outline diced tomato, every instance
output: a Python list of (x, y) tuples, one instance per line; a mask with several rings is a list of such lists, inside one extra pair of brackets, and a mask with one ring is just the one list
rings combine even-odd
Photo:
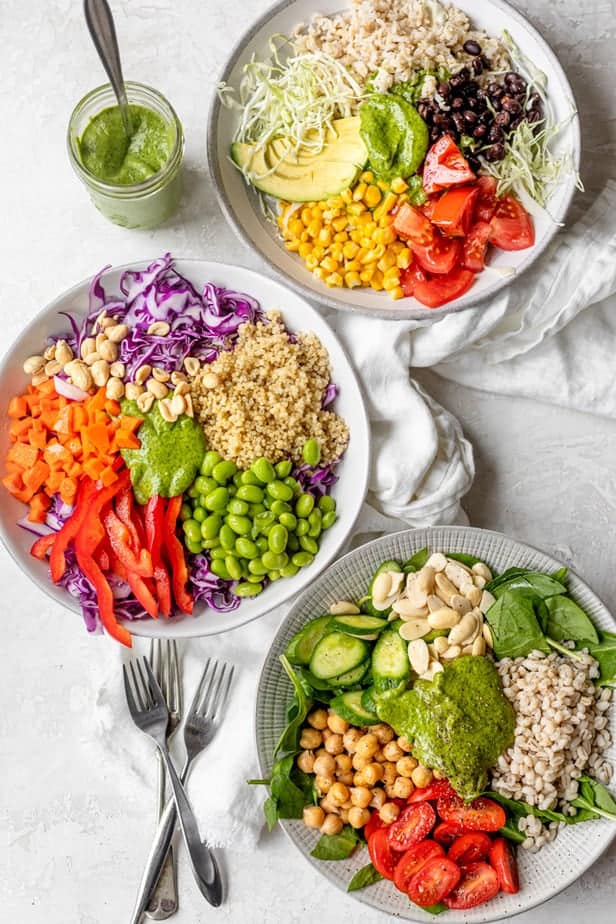
[(475, 175), (460, 150), (449, 135), (443, 135), (429, 150), (425, 159), (423, 173), (423, 187), (426, 194), (431, 194), (448, 188), (452, 186), (468, 183), (475, 179)]
[(434, 829), (432, 836), (436, 841), (445, 847), (449, 847), (456, 839), (464, 833), (464, 831), (460, 826), (452, 824), (448, 822), (440, 822)]
[(506, 824), (506, 814), (504, 810), (497, 802), (485, 797), (479, 797), (469, 803), (465, 803), (458, 795), (454, 794), (439, 798), (437, 804), (437, 810), (440, 817), (445, 821), (458, 825), (468, 831), (474, 831), (493, 832), (498, 830)]
[(391, 849), (401, 852), (405, 851), (428, 836), (436, 821), (436, 814), (430, 802), (422, 802), (407, 806), (393, 823), (388, 827), (387, 832)]
[(436, 800), (440, 797), (448, 795), (454, 792), (448, 780), (438, 780), (433, 782), (426, 787), (415, 789), (406, 802), (410, 803), (432, 800)]
[(454, 890), (460, 879), (461, 875), (460, 867), (446, 857), (435, 857), (422, 866), (408, 884), (407, 893), (412, 902), (422, 907), (429, 907), (442, 901)]
[(461, 870), (461, 877), (458, 883), (448, 896), (442, 899), (449, 909), (465, 910), (490, 900), (498, 893), (499, 884), (496, 872), (485, 862), (479, 861), (470, 864)]
[(533, 245), (535, 238), (532, 218), (519, 201), (511, 195), (506, 195), (498, 200), (496, 210), (490, 222), (490, 241), (496, 246), (505, 251), (515, 251), (525, 249)]
[(416, 299), (428, 307), (435, 308), (461, 296), (470, 288), (476, 276), (471, 271), (457, 266), (450, 273), (433, 277), (423, 282), (416, 283), (413, 294)]
[(448, 855), (450, 859), (462, 866), (467, 865), (472, 862), (488, 859), (492, 846), (492, 842), (486, 833), (475, 831), (463, 835), (455, 840), (448, 851)]
[(489, 856), (489, 861), (496, 873), (500, 889), (505, 892), (511, 894), (516, 894), (519, 890), (519, 877), (517, 863), (512, 848), (505, 838), (500, 837), (495, 840), (491, 848)]
[(445, 235), (457, 237), (464, 237), (468, 232), (472, 224), (474, 204), (479, 194), (477, 186), (465, 186), (448, 190), (438, 199), (432, 211), (431, 220), (433, 224), (439, 227)]
[(411, 249), (416, 260), (424, 271), (436, 274), (446, 274), (452, 271), (459, 262), (462, 252), (462, 244), (458, 239), (444, 237), (439, 231), (435, 230), (433, 239), (430, 244), (423, 246), (410, 241)]
[(395, 868), (399, 859), (399, 854), (393, 851), (389, 843), (388, 834), (388, 829), (384, 827), (373, 832), (368, 841), (368, 850), (372, 864), (379, 873), (386, 879), (393, 880)]
[(431, 221), (433, 213), (439, 198), (438, 194), (427, 198), (426, 202), (419, 208), (425, 216)]
[(408, 203), (403, 203), (395, 217), (393, 225), (393, 230), (400, 236), (422, 246), (427, 246), (432, 241), (434, 234), (434, 230), (430, 221), (420, 210), (415, 208)]
[(413, 295), (417, 284), (426, 282), (428, 277), (417, 263), (413, 262), (408, 268), (402, 270), (400, 274), (400, 283), (404, 291), (405, 296), (409, 297)]
[(364, 836), (368, 842), (373, 833), (381, 828), (385, 827), (385, 823), (381, 818), (378, 810), (373, 811), (369, 820), (364, 827)]
[(445, 855), (445, 851), (441, 845), (430, 839), (426, 839), (416, 844), (404, 853), (396, 866), (394, 876), (394, 883), (399, 890), (403, 892), (407, 892), (410, 881), (415, 874), (430, 860), (436, 857), (441, 857)]
[(493, 216), (497, 205), (497, 182), (492, 176), (480, 176), (477, 180), (476, 187), (479, 193), (474, 205), (474, 220), (489, 222)]
[(485, 264), (485, 256), (488, 244), (490, 233), (490, 223), (483, 221), (479, 221), (472, 227), (463, 244), (463, 252), (462, 265), (473, 272), (477, 273), (483, 271)]

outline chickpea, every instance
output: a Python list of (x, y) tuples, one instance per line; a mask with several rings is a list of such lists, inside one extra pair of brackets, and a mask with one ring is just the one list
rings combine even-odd
[(360, 738), (356, 746), (356, 755), (371, 758), (376, 754), (379, 749), (379, 742), (375, 735), (368, 733)]
[(408, 753), (412, 751), (412, 748), (408, 740), (405, 736), (400, 736), (397, 740), (398, 745), (403, 751)]
[(358, 771), (363, 770), (370, 762), (370, 757), (364, 757), (356, 753), (353, 755), (352, 762), (353, 768)]
[(358, 829), (363, 827), (370, 819), (370, 813), (367, 808), (362, 808), (355, 806), (348, 811), (348, 823), (354, 828)]
[(335, 758), (329, 754), (324, 754), (317, 757), (314, 762), (313, 768), (313, 772), (318, 775), (327, 776), (331, 776), (335, 773), (336, 765)]
[(415, 768), (415, 769), (411, 775), (411, 779), (416, 787), (421, 788), (428, 786), (432, 781), (433, 776), (432, 771), (420, 765)]
[(364, 778), (364, 771), (362, 770), (358, 771), (354, 774), (353, 781), (353, 785), (356, 787), (363, 787), (367, 785)]
[(400, 812), (399, 806), (393, 802), (386, 802), (379, 811), (379, 815), (382, 821), (386, 824), (392, 823), (398, 816)]
[(360, 808), (367, 808), (372, 799), (372, 792), (368, 787), (362, 786), (351, 788), (351, 801), (354, 806), (358, 806)]
[(396, 764), (397, 773), (401, 776), (411, 778), (413, 773), (418, 766), (418, 762), (412, 757), (405, 756), (399, 759)]
[(386, 801), (386, 792), (381, 788), (374, 788), (372, 791), (372, 798), (370, 806), (379, 810)]
[(374, 734), (381, 745), (386, 745), (396, 736), (393, 730), (388, 724), (382, 723), (377, 725), (371, 726), (371, 732)]
[(383, 780), (386, 785), (392, 785), (398, 775), (395, 763), (386, 762), (388, 763), (383, 764)]
[(383, 773), (384, 773), (382, 765), (377, 763), (370, 763), (363, 771), (363, 775), (366, 785), (373, 786), (383, 778)]
[(362, 736), (358, 728), (349, 728), (347, 732), (343, 736), (343, 743), (344, 747), (349, 754), (354, 754), (355, 752), (357, 743)]
[(339, 813), (340, 817), (345, 824), (348, 823), (349, 817), (349, 809), (341, 808)]
[(342, 753), (335, 757), (337, 772), (348, 772), (352, 770), (352, 759), (348, 754)]
[(303, 810), (303, 820), (305, 825), (310, 828), (320, 828), (325, 820), (325, 813), (322, 807), (318, 806), (306, 806)]
[(395, 798), (407, 799), (411, 794), (415, 788), (413, 782), (409, 779), (405, 777), (399, 776), (395, 781), (392, 788)]
[(434, 779), (439, 780), (441, 780), (445, 778), (444, 774), (441, 772), (433, 768), (432, 772)]
[(353, 785), (355, 775), (352, 770), (343, 773), (339, 771), (335, 774), (338, 781), (348, 786)]
[(330, 729), (327, 727), (321, 732), (323, 739), (325, 743), (332, 734), (333, 734)]
[(315, 757), (313, 752), (305, 749), (297, 758), (297, 765), (300, 770), (308, 774), (312, 773), (315, 761)]
[(339, 834), (343, 827), (344, 823), (341, 817), (333, 813), (326, 816), (320, 828), (321, 834), (334, 835)]
[(315, 778), (315, 784), (320, 794), (327, 794), (332, 786), (334, 782), (333, 776), (317, 775)]
[(322, 736), (320, 731), (310, 728), (303, 728), (299, 742), (300, 749), (314, 750), (320, 746), (322, 742)]
[(325, 742), (325, 748), (328, 753), (332, 755), (337, 755), (342, 754), (344, 749), (341, 735), (336, 733), (332, 733)]
[(319, 805), (323, 810), (325, 814), (335, 814), (339, 812), (339, 808), (330, 798), (328, 794), (319, 800)]
[(347, 722), (335, 713), (330, 711), (327, 721), (327, 725), (331, 731), (339, 735), (344, 735), (349, 728), (349, 723)]
[(341, 806), (350, 799), (350, 790), (346, 785), (338, 781), (331, 786), (328, 794), (331, 800), (335, 803)]
[(397, 743), (393, 740), (384, 746), (383, 752), (387, 760), (395, 763), (397, 761), (404, 756), (404, 753)]
[(324, 747), (321, 747), (314, 751), (315, 759), (328, 754)]
[(392, 800), (398, 798), (396, 794), (395, 783), (390, 785), (384, 785), (384, 789), (387, 799)]
[(377, 751), (373, 758), (376, 762), (381, 763), (385, 763), (386, 759), (386, 758), (382, 749), (378, 751)]
[(327, 725), (327, 713), (325, 709), (317, 709), (308, 715), (307, 720), (309, 725), (313, 728), (319, 730), (323, 730)]

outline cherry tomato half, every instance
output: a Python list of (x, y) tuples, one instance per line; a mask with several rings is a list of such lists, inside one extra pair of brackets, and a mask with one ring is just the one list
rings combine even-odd
[(479, 860), (461, 869), (461, 878), (450, 894), (443, 899), (448, 908), (460, 910), (468, 909), (490, 900), (498, 893), (499, 887), (497, 875), (490, 865)]
[(407, 268), (402, 270), (400, 274), (400, 283), (403, 289), (405, 296), (409, 297), (413, 295), (417, 284), (426, 282), (428, 277), (415, 261)]
[(464, 186), (448, 190), (442, 194), (436, 203), (432, 212), (431, 220), (434, 225), (438, 226), (445, 235), (456, 237), (464, 237), (468, 232), (472, 224), (474, 203), (480, 193), (476, 186)]
[(423, 186), (425, 193), (429, 195), (452, 186), (468, 183), (475, 179), (475, 175), (460, 150), (449, 135), (443, 135), (429, 150), (425, 159), (423, 173)]
[(445, 236), (435, 229), (433, 239), (429, 244), (424, 246), (413, 242), (409, 242), (414, 256), (422, 269), (427, 272), (437, 274), (446, 274), (451, 272), (460, 261), (462, 253), (462, 245), (460, 240)]
[(448, 851), (448, 855), (450, 859), (462, 866), (468, 865), (469, 863), (488, 859), (492, 846), (492, 842), (487, 834), (475, 831), (463, 835), (455, 840)]
[(463, 252), (462, 265), (473, 272), (477, 273), (483, 271), (485, 264), (485, 256), (487, 249), (491, 231), (491, 227), (489, 223), (484, 221), (478, 221), (471, 229), (463, 243)]
[(412, 243), (422, 246), (427, 246), (432, 242), (434, 235), (434, 229), (429, 219), (418, 209), (405, 202), (400, 207), (395, 217), (393, 225), (393, 230), (400, 236), (408, 240)]
[(436, 814), (430, 802), (422, 802), (407, 806), (387, 829), (390, 847), (396, 851), (403, 852), (428, 836), (436, 821)]
[(437, 857), (428, 861), (413, 877), (408, 884), (407, 893), (412, 902), (422, 907), (428, 907), (444, 900), (455, 888), (461, 877), (460, 867), (446, 857)]
[(511, 894), (516, 894), (519, 890), (519, 877), (517, 863), (512, 848), (505, 838), (500, 837), (495, 840), (491, 848), (489, 859), (490, 864), (496, 872), (500, 889), (505, 892)]
[(479, 797), (469, 803), (465, 803), (460, 797), (455, 794), (439, 798), (437, 804), (437, 810), (440, 817), (445, 821), (458, 825), (468, 831), (474, 831), (493, 832), (499, 830), (506, 822), (506, 814), (503, 808), (496, 802), (486, 797)]
[(431, 277), (424, 282), (416, 282), (413, 293), (414, 297), (423, 304), (431, 308), (436, 308), (463, 295), (473, 284), (476, 275), (471, 271), (457, 266), (449, 273)]
[(445, 847), (449, 847), (458, 837), (465, 833), (463, 829), (457, 825), (452, 824), (448, 822), (439, 822), (432, 833), (434, 839)]
[(369, 820), (364, 827), (364, 835), (367, 841), (375, 831), (376, 831), (386, 826), (380, 816), (378, 810), (372, 812)]
[(407, 804), (430, 800), (435, 800), (441, 797), (451, 794), (455, 794), (448, 780), (438, 780), (425, 787), (415, 789), (412, 794), (408, 797)]
[(400, 891), (406, 893), (411, 880), (416, 873), (432, 858), (445, 856), (445, 851), (441, 845), (430, 839), (426, 839), (416, 844), (403, 854), (396, 867), (394, 875), (394, 883)]
[(515, 251), (525, 249), (533, 245), (535, 238), (532, 218), (519, 201), (510, 195), (505, 195), (498, 201), (495, 213), (490, 222), (490, 241), (496, 246), (505, 251)]
[(389, 831), (384, 827), (373, 832), (368, 841), (368, 851), (373, 865), (378, 872), (385, 878), (393, 881), (395, 868), (399, 859), (399, 854), (393, 851), (389, 843), (388, 835)]

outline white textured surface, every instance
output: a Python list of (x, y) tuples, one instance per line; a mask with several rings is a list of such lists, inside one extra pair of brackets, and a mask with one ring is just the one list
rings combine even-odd
[[(231, 261), (260, 269), (259, 261), (239, 245), (219, 214), (204, 166), (205, 120), (209, 97), (227, 52), (253, 16), (265, 9), (266, 0), (136, 0), (113, 3), (128, 77), (152, 84), (170, 97), (187, 133), (186, 192), (182, 210), (167, 227), (151, 232), (131, 232), (112, 226), (96, 213), (69, 167), (64, 145), (65, 127), (73, 104), (104, 77), (84, 29), (78, 0), (5, 0), (0, 9), (3, 61), (0, 106), (4, 134), (0, 157), (2, 197), (1, 349), (6, 349), (27, 318), (61, 291), (106, 263), (121, 263), (170, 249), (179, 254)], [(0, 918), (22, 924), (122, 924), (127, 918), (143, 856), (150, 844), (152, 803), (135, 784), (138, 771), (115, 761), (93, 762), (90, 742), (95, 705), (86, 696), (92, 671), (99, 673), (110, 664), (111, 649), (75, 629), (75, 615), (47, 601), (19, 572), (4, 550), (0, 550), (4, 625), (0, 725), (2, 776), (0, 860)], [(426, 371), (419, 376), (430, 392), (459, 416), (476, 448), (478, 474), (466, 505), (472, 524), (503, 531), (571, 563), (612, 610), (616, 610), (614, 582), (616, 423), (527, 401), (490, 397), (444, 383)], [(613, 53), (615, 0), (554, 0), (550, 3), (518, 2), (553, 45), (572, 83), (582, 114), (584, 195), (577, 197), (572, 214), (579, 215), (612, 173), (616, 148)], [(328, 924), (351, 918), (358, 924), (382, 919), (339, 893), (292, 852), (278, 831), (251, 857), (228, 853), (229, 900), (216, 912), (203, 904), (181, 859), (182, 912), (174, 919), (180, 924), (217, 920), (257, 924), (315, 917)], [(616, 878), (616, 852), (613, 848), (581, 880), (552, 902), (519, 918), (521, 924), (612, 921)]]

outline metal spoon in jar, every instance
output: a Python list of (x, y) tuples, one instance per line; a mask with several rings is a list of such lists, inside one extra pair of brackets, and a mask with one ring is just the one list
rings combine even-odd
[(132, 136), (132, 125), (123, 77), (116, 33), (112, 13), (106, 0), (84, 0), (84, 12), (88, 28), (97, 52), (109, 78), (119, 106), (123, 125), (127, 138)]

